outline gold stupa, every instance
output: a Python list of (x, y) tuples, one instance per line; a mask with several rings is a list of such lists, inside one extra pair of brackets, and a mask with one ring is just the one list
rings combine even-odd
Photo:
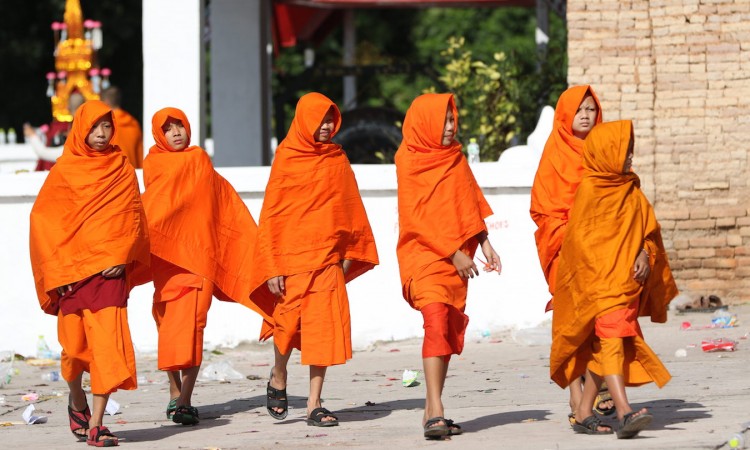
[(72, 92), (77, 91), (84, 96), (86, 100), (99, 99), (99, 93), (102, 88), (106, 88), (108, 84), (109, 69), (99, 69), (97, 54), (102, 42), (101, 26), (99, 22), (88, 20), (84, 21), (81, 7), (80, 0), (66, 0), (64, 23), (55, 22), (51, 25), (55, 35), (55, 66), (56, 72), (51, 72), (46, 75), (49, 83), (48, 94), (51, 98), (52, 113), (55, 119), (61, 122), (72, 122), (72, 116), (68, 109), (68, 101)]

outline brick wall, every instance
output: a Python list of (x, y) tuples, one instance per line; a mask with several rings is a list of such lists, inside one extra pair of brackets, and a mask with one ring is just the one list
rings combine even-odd
[(635, 169), (641, 177), (643, 190), (655, 206), (675, 276), (680, 290), (695, 296), (714, 293), (731, 303), (750, 301), (750, 171), (747, 166), (750, 149), (750, 0), (567, 0), (569, 84), (591, 84), (601, 100), (605, 121), (627, 119), (634, 120), (636, 143)]

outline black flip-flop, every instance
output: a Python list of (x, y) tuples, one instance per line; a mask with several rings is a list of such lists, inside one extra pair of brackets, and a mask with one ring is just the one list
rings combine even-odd
[(629, 439), (635, 437), (639, 432), (647, 427), (651, 423), (653, 416), (647, 412), (636, 415), (636, 411), (625, 414), (620, 424), (620, 427), (617, 431), (617, 439)]
[[(270, 384), (270, 382), (273, 377), (273, 370), (271, 372), (267, 386), (267, 411), (275, 420), (284, 420), (288, 414), (288, 402), (286, 389), (279, 389), (273, 388)], [(283, 412), (279, 413), (272, 408), (283, 408)]]
[[(327, 427), (338, 426), (338, 417), (336, 416), (330, 411), (325, 408), (320, 407), (313, 410), (310, 415), (306, 420), (308, 426)], [(326, 421), (322, 420), (327, 417), (335, 419)]]

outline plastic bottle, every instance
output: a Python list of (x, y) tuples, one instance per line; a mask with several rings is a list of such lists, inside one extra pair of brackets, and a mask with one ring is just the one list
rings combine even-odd
[(49, 359), (52, 357), (52, 353), (46, 342), (43, 335), (39, 335), (37, 346), (37, 353), (36, 355), (38, 359)]
[(51, 382), (58, 381), (60, 380), (60, 376), (59, 372), (55, 371), (49, 371), (51, 372), (44, 373), (40, 376), (42, 380)]
[(471, 164), (480, 162), (480, 148), (477, 142), (476, 138), (471, 138), (467, 147), (468, 161)]
[(7, 140), (9, 144), (16, 144), (17, 142), (17, 136), (14, 128), (9, 128), (7, 134)]
[(0, 128), (0, 145), (2, 145), (6, 144), (6, 136), (5, 129)]
[(745, 442), (743, 433), (735, 433), (728, 439), (727, 443), (730, 449), (745, 449)]

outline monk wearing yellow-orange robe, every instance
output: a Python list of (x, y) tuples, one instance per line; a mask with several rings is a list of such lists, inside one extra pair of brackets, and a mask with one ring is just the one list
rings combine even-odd
[(251, 274), (254, 269), (252, 259), (256, 241), (257, 226), (245, 204), (230, 184), (214, 170), (210, 157), (202, 148), (190, 145), (191, 129), (187, 117), (180, 109), (164, 108), (153, 115), (152, 130), (155, 143), (144, 162), (144, 181), (146, 188), (143, 198), (151, 239), (152, 266), (151, 274), (155, 288), (153, 311), (158, 330), (158, 368), (168, 373), (170, 384), (170, 400), (166, 410), (167, 418), (184, 425), (193, 425), (199, 422), (199, 412), (191, 403), (191, 396), (202, 361), (204, 330), (213, 295), (222, 300), (242, 303), (268, 319), (272, 313), (274, 300), (268, 289), (260, 289), (251, 300)]
[(143, 135), (141, 127), (136, 118), (121, 108), (121, 93), (119, 88), (113, 86), (103, 90), (101, 96), (102, 100), (112, 108), (115, 120), (118, 124), (118, 131), (117, 135), (113, 141), (113, 145), (117, 145), (134, 168), (142, 168), (143, 164)]
[(584, 149), (584, 176), (576, 193), (561, 251), (554, 297), (553, 336), (550, 360), (551, 378), (563, 388), (586, 373), (583, 398), (576, 412), (574, 428), (577, 432), (592, 434), (612, 434), (612, 428), (601, 424), (591, 411), (597, 390), (603, 379), (607, 381), (620, 419), (619, 438), (631, 438), (650, 423), (651, 417), (646, 408), (633, 412), (625, 393), (625, 387), (655, 382), (660, 388), (670, 380), (670, 374), (645, 342), (637, 320), (638, 316), (649, 316), (653, 322), (665, 323), (667, 306), (677, 293), (662, 241), (660, 229), (652, 207), (640, 189), (640, 179), (631, 169), (634, 142), (632, 122), (627, 121), (598, 124), (586, 138)]
[(454, 139), (458, 126), (458, 114), (452, 94), (426, 94), (416, 98), (407, 112), (403, 126), (403, 140), (395, 156), (398, 186), (399, 235), (397, 253), (404, 297), (411, 306), (423, 314), (425, 332), (422, 352), (427, 390), (423, 423), (424, 437), (433, 438), (461, 434), (461, 426), (445, 418), (441, 397), (451, 355), (462, 353), (466, 327), (469, 319), (465, 313), (468, 279), (480, 274), (473, 260), (478, 245), (486, 257), (485, 271), (500, 271), (500, 258), (490, 244), (484, 219), (492, 213), (461, 150), (461, 144)]
[(307, 424), (317, 426), (335, 426), (339, 421), (332, 412), (322, 407), (320, 397), (327, 367), (344, 363), (352, 357), (349, 305), (345, 284), (379, 264), (375, 242), (349, 161), (341, 147), (331, 141), (341, 125), (341, 115), (336, 105), (321, 93), (309, 93), (299, 99), (291, 127), (276, 151), (259, 221), (259, 232), (253, 285), (261, 288), (266, 284), (277, 298), (272, 317), (265, 321), (261, 333), (261, 339), (274, 338), (275, 362), (267, 388), (267, 410), (272, 417), (282, 421), (288, 414), (288, 402), (286, 393), (287, 365), (293, 347), (301, 351), (301, 363), (310, 366), (310, 391), (307, 403)]
[[(80, 440), (86, 439), (90, 446), (117, 446), (117, 439), (102, 423), (105, 407), (110, 394), (119, 389), (133, 390), (137, 387), (135, 358), (128, 325), (127, 302), (130, 289), (134, 285), (133, 272), (149, 264), (149, 245), (146, 221), (134, 170), (117, 147), (111, 144), (112, 137), (118, 133), (111, 109), (101, 101), (88, 101), (77, 110), (62, 155), (50, 171), (32, 209), (30, 220), (30, 254), (38, 298), (44, 312), (58, 316), (58, 338), (63, 349), (61, 357), (61, 374), (70, 387), (68, 411), (71, 431)], [(82, 386), (82, 372), (89, 372), (93, 397), (93, 415), (89, 409)]]

